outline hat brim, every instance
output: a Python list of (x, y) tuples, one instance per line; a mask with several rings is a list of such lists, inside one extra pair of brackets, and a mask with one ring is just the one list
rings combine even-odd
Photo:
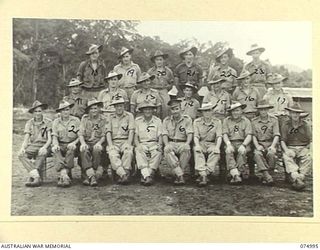
[(120, 104), (125, 104), (127, 102), (125, 101), (122, 102), (112, 103), (111, 102), (110, 106), (114, 106)]
[(242, 80), (249, 76), (250, 77), (254, 74), (252, 73), (248, 74), (250, 75), (245, 75), (237, 77), (236, 80)]
[(218, 79), (220, 80), (210, 81), (209, 80), (208, 85), (213, 85), (221, 83), (227, 80), (223, 79)]
[(287, 107), (288, 108), (284, 108), (287, 110), (291, 112), (301, 113), (305, 113), (305, 111), (300, 109), (296, 109)]
[(275, 107), (271, 105), (260, 105), (262, 106), (257, 106), (256, 108), (257, 110), (264, 109), (271, 109)]
[[(100, 53), (103, 49), (103, 45), (99, 45), (97, 48)], [(88, 55), (91, 55), (96, 49), (92, 51), (88, 51), (84, 54)]]
[(120, 60), (123, 56), (124, 55), (127, 53), (132, 54), (132, 53), (134, 49), (128, 49), (128, 50), (122, 53), (120, 53), (120, 55), (118, 57)]
[(221, 53), (215, 55), (215, 59), (216, 59), (220, 58), (223, 54), (227, 53), (232, 50), (231, 48), (227, 48), (223, 50), (220, 52)]
[(84, 84), (84, 82), (79, 82), (81, 83), (71, 85), (69, 84), (68, 83), (67, 87), (73, 87), (80, 86)]
[(198, 88), (197, 87), (192, 85), (193, 86), (184, 84), (182, 86), (181, 84), (181, 89), (184, 90), (186, 88), (192, 88), (194, 92), (195, 91), (198, 91)]
[(287, 77), (281, 77), (283, 78), (276, 80), (278, 81), (267, 81), (267, 84), (271, 84), (271, 85), (280, 83), (288, 79)]
[(135, 82), (138, 84), (140, 84), (149, 79), (151, 80), (151, 81), (155, 79), (155, 75), (151, 75), (151, 76), (142, 80)]
[(62, 108), (60, 108), (56, 109), (56, 111), (57, 113), (68, 107), (72, 108), (74, 105), (74, 103), (73, 103), (69, 104), (69, 105)]
[(192, 48), (187, 49), (183, 51), (180, 53), (179, 54), (180, 58), (183, 59), (184, 59), (184, 55), (188, 52), (191, 51), (195, 57), (196, 53), (197, 55), (198, 49), (196, 47), (192, 47)]
[(257, 50), (261, 52), (262, 54), (265, 50), (265, 48), (261, 47), (259, 47), (248, 51), (246, 54), (247, 55), (251, 55), (252, 53), (253, 52)]
[(117, 77), (119, 81), (121, 79), (123, 75), (122, 74), (118, 74), (110, 77), (107, 77), (103, 78), (107, 81), (110, 79), (115, 78), (113, 77)]
[(169, 106), (173, 106), (174, 103), (176, 103), (180, 105), (182, 101), (183, 100), (177, 99), (172, 99), (174, 100), (170, 100), (167, 104)]
[(103, 102), (97, 102), (95, 103), (94, 103), (90, 105), (88, 105), (85, 109), (86, 112), (88, 112), (91, 107), (95, 105), (100, 106), (98, 107), (103, 107)]
[(150, 59), (153, 63), (155, 60), (155, 58), (159, 57), (163, 57), (164, 61), (165, 60), (170, 56), (167, 54), (162, 54), (154, 56), (153, 55)]
[(147, 106), (139, 107), (138, 110), (141, 111), (144, 109), (148, 108), (155, 109), (158, 107), (154, 105), (149, 105)]
[(212, 110), (218, 105), (216, 104), (214, 105), (210, 106), (212, 107), (201, 108), (201, 107), (197, 109), (200, 111), (205, 111)]
[(237, 108), (241, 108), (242, 110), (246, 108), (248, 106), (245, 104), (241, 104), (241, 105), (236, 107), (230, 108), (229, 107), (228, 112), (230, 112), (235, 109)]
[(33, 113), (36, 108), (41, 107), (42, 107), (43, 111), (44, 110), (48, 108), (48, 105), (46, 104), (42, 104), (38, 105), (29, 109), (28, 111), (29, 113)]

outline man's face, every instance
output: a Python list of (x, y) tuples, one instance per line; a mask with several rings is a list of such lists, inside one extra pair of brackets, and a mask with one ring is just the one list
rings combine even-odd
[(223, 54), (220, 58), (220, 62), (222, 65), (226, 65), (228, 63), (229, 59), (229, 57), (227, 53)]
[(191, 87), (185, 87), (183, 90), (183, 91), (185, 95), (185, 97), (189, 97), (188, 98), (192, 97), (193, 93), (193, 91)]
[(43, 111), (41, 107), (36, 107), (38, 108), (34, 109), (33, 114), (34, 118), (39, 119), (43, 118), (42, 117), (42, 115)]
[(91, 55), (90, 53), (90, 58), (92, 61), (96, 61), (98, 58), (100, 54), (98, 50), (95, 50)]
[(192, 62), (194, 58), (194, 54), (190, 51), (189, 51), (184, 54), (184, 58), (186, 62)]
[(144, 117), (148, 118), (152, 117), (153, 113), (153, 108), (149, 107), (145, 107), (147, 108), (143, 108), (142, 110)]
[(173, 106), (170, 108), (171, 112), (171, 114), (175, 117), (176, 117), (180, 116), (181, 112), (181, 108), (180, 105), (176, 105), (174, 106)]
[(89, 114), (93, 116), (99, 115), (98, 114), (100, 110), (100, 107), (97, 105), (92, 105), (89, 109)]
[(251, 80), (250, 76), (245, 77), (247, 78), (242, 79), (242, 86), (246, 88), (251, 86)]
[(259, 58), (261, 54), (262, 53), (258, 50), (256, 50), (250, 53), (250, 55), (251, 55), (253, 59), (259, 59)]
[(233, 119), (237, 119), (241, 117), (242, 113), (242, 109), (243, 108), (239, 107), (237, 108), (236, 108), (231, 111), (231, 116), (232, 114)]
[(118, 87), (118, 83), (119, 81), (117, 77), (115, 77), (117, 76), (113, 77), (108, 80), (109, 86), (109, 87), (113, 88), (117, 88)]
[(145, 89), (149, 89), (151, 84), (151, 80), (149, 79), (146, 80), (141, 83), (143, 88)]
[(158, 57), (157, 57), (154, 59), (156, 67), (157, 66), (158, 67), (162, 67), (164, 64), (164, 58), (160, 56)]
[(221, 90), (221, 82), (217, 82), (219, 83), (212, 84), (212, 88), (215, 92)]
[(126, 106), (122, 103), (120, 104), (118, 104), (114, 105), (115, 111), (117, 115), (122, 115), (124, 111), (125, 107)]
[(211, 111), (213, 111), (211, 108), (210, 110), (206, 110), (202, 111), (203, 117), (205, 118), (209, 118), (213, 117), (213, 112)]
[(76, 86), (70, 87), (71, 93), (75, 95), (80, 93), (81, 92), (81, 88), (79, 84), (78, 86)]
[(281, 90), (282, 86), (283, 86), (282, 82), (278, 82), (280, 83), (273, 84), (273, 89), (277, 90), (277, 91)]
[(261, 117), (266, 117), (268, 114), (268, 109), (261, 109), (260, 108), (259, 113)]
[(68, 118), (70, 115), (70, 107), (67, 107), (62, 110), (61, 111), (61, 116), (64, 118)]
[(290, 111), (290, 116), (293, 121), (299, 121), (300, 117), (300, 113), (292, 111)]
[(128, 52), (124, 54), (121, 59), (122, 61), (122, 63), (127, 64), (131, 62), (131, 54)]

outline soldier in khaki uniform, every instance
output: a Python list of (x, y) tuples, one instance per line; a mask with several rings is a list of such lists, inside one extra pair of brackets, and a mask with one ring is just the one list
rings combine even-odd
[(252, 139), (252, 127), (250, 121), (242, 114), (242, 110), (247, 106), (238, 102), (231, 104), (229, 111), (232, 115), (228, 117), (223, 121), (223, 136), (224, 142), (226, 146), (225, 153), (226, 151), (226, 158), (227, 168), (232, 178), (230, 182), (232, 184), (238, 184), (242, 182), (242, 179), (248, 179), (249, 175), (249, 170), (246, 164), (246, 156), (250, 149), (249, 145)]
[(100, 91), (105, 87), (104, 80), (106, 73), (106, 67), (103, 60), (98, 57), (100, 57), (100, 53), (104, 47), (102, 45), (98, 45), (92, 44), (89, 49), (86, 53), (89, 57), (89, 59), (80, 63), (79, 68), (77, 73), (77, 77), (80, 81), (84, 83), (82, 86), (85, 99), (97, 98)]
[(161, 99), (162, 106), (161, 111), (161, 118), (165, 118), (169, 114), (168, 112), (168, 108), (167, 104), (170, 99), (168, 93), (168, 92), (172, 87), (174, 82), (174, 78), (172, 70), (169, 67), (165, 66), (165, 61), (169, 56), (169, 55), (159, 50), (157, 50), (151, 58), (151, 60), (155, 65), (155, 66), (151, 68), (146, 72), (150, 75), (155, 75), (155, 79), (152, 82), (151, 88), (158, 90), (159, 95)]
[(220, 172), (218, 164), (220, 157), (220, 148), (222, 140), (222, 125), (221, 121), (213, 116), (213, 110), (217, 104), (206, 103), (198, 110), (202, 112), (203, 117), (197, 118), (194, 122), (194, 146), (195, 170), (199, 172), (200, 178), (198, 184), (200, 186), (206, 186), (208, 182), (207, 177), (208, 175), (212, 175), (217, 176)]
[(289, 176), (289, 180), (292, 184), (292, 188), (296, 190), (301, 190), (305, 188), (304, 180), (306, 175), (310, 172), (312, 165), (312, 159), (311, 155), (312, 147), (312, 131), (310, 126), (307, 122), (302, 120), (300, 114), (304, 113), (299, 103), (295, 103), (287, 108), (290, 118), (282, 124), (281, 131), (281, 145), (284, 152), (283, 157), (285, 165), (286, 172)]
[(141, 183), (147, 186), (153, 184), (153, 180), (155, 173), (159, 167), (160, 162), (162, 157), (162, 124), (161, 120), (157, 117), (153, 115), (153, 110), (158, 107), (151, 102), (145, 101), (139, 104), (138, 108), (143, 114), (143, 116), (137, 117), (135, 121), (135, 145), (136, 159), (137, 165), (141, 172), (142, 178)]
[(262, 183), (269, 185), (273, 184), (273, 177), (269, 174), (269, 170), (275, 169), (276, 159), (276, 151), (279, 140), (280, 135), (278, 119), (273, 116), (268, 114), (269, 109), (273, 108), (273, 106), (269, 105), (265, 100), (261, 100), (257, 107), (260, 115), (252, 120), (253, 135), (254, 153), (254, 159), (257, 165), (257, 174), (260, 175)]
[(119, 184), (128, 184), (129, 182), (130, 170), (132, 169), (133, 147), (134, 132), (135, 128), (134, 119), (133, 115), (125, 110), (125, 101), (122, 97), (118, 99), (114, 99), (111, 105), (115, 106), (115, 113), (110, 115), (109, 120), (107, 131), (107, 152), (109, 156), (112, 169), (117, 172), (115, 173), (120, 177), (118, 181)]
[(129, 49), (124, 47), (122, 47), (119, 56), (120, 63), (115, 66), (113, 70), (119, 74), (122, 74), (122, 78), (120, 80), (120, 88), (124, 89), (126, 92), (129, 99), (130, 101), (131, 96), (136, 88), (136, 86), (137, 80), (141, 73), (141, 70), (138, 64), (134, 63), (132, 60), (132, 55), (133, 49)]
[(69, 95), (64, 97), (63, 100), (70, 103), (75, 105), (71, 108), (71, 112), (70, 114), (74, 116), (79, 118), (81, 120), (82, 117), (85, 113), (85, 108), (86, 110), (88, 100), (84, 97), (82, 88), (81, 87), (84, 83), (75, 78), (72, 78), (68, 85), (66, 86), (70, 88), (70, 93)]
[[(47, 108), (47, 104), (44, 104), (36, 100), (28, 111), (29, 113), (33, 114), (33, 118), (27, 121), (24, 132), (25, 134), (24, 140), (18, 155), (21, 162), (26, 169), (29, 173), (29, 177), (27, 183), (26, 181), (26, 186), (31, 187), (36, 187), (41, 185), (41, 177), (44, 166), (45, 161), (50, 149), (51, 139), (51, 133), (52, 121), (49, 119), (43, 116), (43, 110)], [(30, 159), (35, 159), (34, 164), (30, 162)]]
[(59, 104), (59, 108), (55, 111), (60, 113), (60, 117), (56, 118), (53, 122), (52, 129), (52, 150), (54, 158), (54, 163), (60, 175), (58, 179), (58, 187), (67, 187), (71, 185), (71, 180), (69, 176), (71, 176), (71, 171), (74, 166), (74, 160), (79, 144), (78, 132), (80, 126), (80, 122), (79, 118), (70, 115), (71, 108), (75, 105), (70, 103), (63, 101)]
[(152, 103), (156, 106), (157, 106), (156, 112), (156, 116), (160, 117), (161, 109), (161, 99), (158, 93), (158, 91), (151, 88), (151, 81), (155, 79), (155, 75), (151, 75), (151, 76), (147, 73), (143, 72), (139, 77), (137, 81), (137, 84), (141, 85), (141, 88), (135, 91), (134, 92), (131, 97), (130, 104), (130, 108), (132, 115), (133, 113), (135, 117), (142, 115), (138, 110), (137, 108), (139, 104), (145, 101), (151, 102)]
[(216, 104), (216, 105), (213, 111), (214, 111), (214, 116), (219, 119), (222, 120), (227, 117), (227, 110), (228, 108), (231, 104), (231, 99), (229, 93), (222, 89), (222, 84), (225, 80), (220, 77), (220, 76), (216, 75), (212, 80), (208, 82), (208, 83), (210, 90), (203, 100), (203, 103), (209, 103)]
[(174, 184), (179, 185), (185, 185), (184, 174), (190, 174), (190, 169), (189, 162), (191, 155), (190, 143), (192, 142), (193, 132), (192, 119), (188, 116), (182, 115), (181, 110), (181, 100), (177, 99), (173, 99), (168, 102), (168, 106), (170, 106), (171, 111), (171, 115), (165, 118), (163, 122), (163, 141), (165, 146), (164, 149), (164, 154), (168, 165), (172, 168), (174, 173), (176, 177)]
[(86, 109), (87, 114), (82, 117), (78, 134), (81, 145), (80, 150), (81, 163), (83, 170), (85, 173), (85, 178), (82, 185), (98, 186), (97, 180), (101, 177), (103, 172), (103, 168), (101, 164), (101, 159), (103, 151), (103, 144), (105, 141), (106, 128), (109, 121), (101, 113), (102, 102), (100, 102), (93, 98), (88, 101), (88, 105)]
[(181, 104), (182, 114), (184, 115), (188, 115), (193, 121), (198, 115), (198, 110), (200, 106), (200, 104), (198, 100), (193, 97), (194, 95), (197, 91), (198, 90), (196, 86), (188, 82), (180, 87), (183, 89), (184, 97), (180, 99), (182, 100)]
[(103, 90), (99, 93), (98, 100), (99, 101), (103, 102), (103, 106), (102, 111), (103, 111), (105, 115), (109, 113), (114, 113), (114, 108), (111, 104), (113, 100), (114, 99), (118, 99), (122, 97), (128, 104), (129, 100), (126, 91), (120, 88), (119, 80), (122, 78), (122, 74), (119, 74), (114, 71), (111, 71), (105, 79), (108, 83), (108, 88)]
[(252, 85), (257, 88), (261, 97), (262, 97), (266, 94), (267, 90), (266, 85), (268, 74), (272, 73), (271, 72), (271, 65), (266, 62), (260, 59), (261, 54), (266, 50), (262, 47), (257, 45), (258, 44), (252, 44), (248, 52), (246, 53), (248, 56), (252, 56), (252, 61), (244, 66), (244, 69), (248, 71), (252, 74), (251, 77)]

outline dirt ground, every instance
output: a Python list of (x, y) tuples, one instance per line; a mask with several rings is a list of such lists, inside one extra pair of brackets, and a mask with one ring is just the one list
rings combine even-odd
[[(276, 186), (270, 187), (261, 186), (257, 183), (247, 184), (240, 186), (231, 186), (225, 183), (213, 183), (204, 188), (198, 188), (194, 182), (179, 188), (159, 178), (154, 186), (146, 187), (140, 185), (138, 178), (129, 186), (120, 186), (107, 179), (103, 180), (98, 187), (86, 187), (81, 184), (79, 168), (75, 168), (73, 172), (74, 181), (72, 187), (64, 189), (56, 187), (57, 174), (54, 168), (49, 169), (43, 186), (36, 188), (27, 188), (24, 184), (28, 173), (22, 166), (17, 157), (23, 138), (23, 127), (28, 116), (15, 113), (13, 127), (13, 153), (12, 176), (12, 201), (11, 214), (15, 216), (58, 215), (192, 215), (264, 216), (309, 217), (313, 217), (313, 201), (312, 178), (307, 177), (307, 188), (302, 192), (296, 192), (290, 189), (289, 185), (284, 180), (283, 169), (273, 174), (276, 182)], [(51, 159), (48, 159), (48, 166), (52, 165)]]

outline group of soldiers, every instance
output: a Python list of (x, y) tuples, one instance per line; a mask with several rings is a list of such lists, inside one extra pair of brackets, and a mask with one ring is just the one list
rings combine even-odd
[[(67, 187), (71, 185), (72, 176), (71, 172), (77, 158), (82, 171), (83, 185), (97, 186), (104, 172), (110, 167), (119, 184), (129, 184), (133, 168), (137, 167), (141, 175), (141, 184), (148, 186), (153, 184), (157, 173), (165, 164), (170, 169), (175, 185), (184, 185), (190, 176), (195, 176), (198, 186), (205, 186), (224, 171), (230, 184), (239, 184), (255, 175), (262, 184), (270, 185), (274, 183), (272, 175), (276, 167), (277, 156), (281, 153), (285, 169), (285, 175), (294, 190), (302, 190), (305, 186), (305, 177), (310, 171), (312, 166), (311, 151), (312, 139), (311, 126), (304, 118), (309, 115), (283, 90), (282, 85), (286, 78), (278, 74), (270, 72), (270, 65), (259, 58), (265, 49), (257, 44), (252, 45), (247, 55), (252, 57), (252, 61), (245, 65), (239, 76), (229, 64), (233, 50), (226, 44), (222, 43), (215, 50), (215, 64), (210, 69), (207, 79), (203, 79), (203, 70), (196, 61), (197, 47), (190, 47), (180, 52), (181, 62), (173, 71), (164, 64), (169, 55), (158, 50), (150, 59), (155, 65), (146, 72), (141, 72), (140, 67), (132, 61), (132, 49), (122, 48), (119, 54), (119, 64), (107, 74), (105, 65), (99, 56), (103, 46), (91, 45), (87, 51), (88, 59), (80, 64), (77, 77), (72, 79), (67, 86), (71, 93), (64, 97), (56, 111), (58, 115), (53, 122), (44, 116), (43, 110), (47, 108), (46, 104), (35, 101), (29, 111), (34, 116), (25, 125), (25, 137), (18, 157), (29, 172), (26, 186), (33, 187), (40, 186), (47, 156), (52, 154), (58, 173), (58, 186)], [(204, 85), (210, 89), (205, 95), (201, 95)], [(160, 166), (163, 156), (165, 163)]]

